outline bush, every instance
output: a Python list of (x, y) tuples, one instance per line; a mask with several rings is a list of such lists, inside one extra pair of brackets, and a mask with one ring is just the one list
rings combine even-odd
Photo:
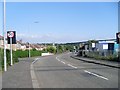
[(19, 58), (29, 57), (28, 56), (29, 53), (28, 50), (24, 51), (20, 50), (16, 50), (18, 51), (15, 51), (16, 56)]
[(118, 61), (118, 59), (117, 55), (112, 54), (114, 55), (110, 54), (112, 55), (106, 55), (108, 56), (101, 55), (97, 52), (89, 52), (87, 55), (87, 57), (96, 59), (97, 60), (107, 60), (114, 61)]
[[(0, 49), (0, 64), (2, 69), (4, 69), (4, 62), (3, 49)], [(10, 54), (10, 50), (6, 50), (6, 54), (7, 66), (10, 66), (11, 65)], [(17, 62), (18, 62), (18, 58), (14, 50), (13, 53), (13, 64)]]
[(31, 50), (30, 53), (31, 51), (30, 55), (31, 53), (31, 57), (37, 56), (41, 56), (41, 51), (37, 51)]
[[(16, 50), (18, 51), (15, 51), (16, 55), (18, 58), (22, 58), (29, 57), (29, 51), (28, 50), (24, 51), (20, 50)], [(41, 56), (41, 52), (43, 51), (31, 50), (30, 51), (30, 56), (32, 57), (37, 56)]]
[[(25, 51), (19, 50), (15, 51), (13, 51), (13, 64), (19, 61), (18, 58), (21, 58), (28, 57), (29, 52), (28, 51), (28, 50)], [(4, 60), (3, 53), (3, 49), (0, 49), (0, 68), (2, 68), (3, 70), (4, 66)], [(7, 62), (7, 66), (10, 66), (11, 65), (10, 54), (10, 50), (6, 50), (6, 56)], [(29, 51), (31, 52), (31, 57), (37, 56), (41, 56), (41, 51), (33, 50)]]
[(56, 49), (54, 47), (50, 46), (51, 47), (47, 47), (47, 51), (51, 53), (56, 53)]
[(0, 48), (0, 72), (2, 70), (3, 66), (3, 59), (4, 61), (3, 56), (3, 49)]

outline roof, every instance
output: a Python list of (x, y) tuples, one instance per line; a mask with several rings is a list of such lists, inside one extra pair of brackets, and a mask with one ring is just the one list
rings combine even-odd
[[(4, 37), (0, 35), (0, 41), (2, 39), (3, 41)], [(6, 38), (5, 38), (6, 40), (8, 39)]]
[(0, 39), (3, 39), (4, 37), (0, 35)]
[[(100, 40), (94, 40), (97, 41), (116, 41), (116, 39), (102, 39)], [(67, 43), (65, 44), (78, 44), (82, 43), (87, 44), (85, 43), (89, 41), (81, 41), (83, 42), (79, 42)]]

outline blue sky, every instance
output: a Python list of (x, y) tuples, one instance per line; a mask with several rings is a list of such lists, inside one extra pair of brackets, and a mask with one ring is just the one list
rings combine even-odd
[[(118, 32), (118, 6), (117, 2), (92, 2), (88, 2), (82, 3), (84, 2), (78, 2), (75, 3), (71, 2), (57, 3), (49, 2), (51, 3), (46, 3), (38, 2), (40, 3), (26, 2), (28, 3), (22, 2), (24, 3), (10, 2), (12, 3), (7, 3), (6, 8), (6, 20), (7, 24), (6, 26), (7, 30), (16, 30), (17, 34), (17, 40), (21, 39), (25, 42), (37, 43), (46, 42), (72, 42), (88, 40), (93, 39), (104, 39), (115, 38), (115, 33)], [(2, 10), (2, 5), (0, 2), (0, 10)], [(40, 23), (35, 23), (36, 21)], [(2, 17), (2, 13), (1, 15), (0, 17)]]

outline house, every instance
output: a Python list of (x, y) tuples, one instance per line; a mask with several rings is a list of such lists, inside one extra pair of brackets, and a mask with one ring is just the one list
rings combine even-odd
[(17, 51), (18, 50), (22, 50), (25, 51), (26, 49), (26, 44), (22, 43), (21, 39), (20, 41), (17, 41), (16, 46)]
[(32, 44), (29, 45), (29, 43), (25, 43), (26, 49), (26, 50), (30, 50), (28, 49), (32, 50), (33, 48)]
[(4, 40), (3, 36), (0, 35), (0, 48), (3, 48), (4, 46)]
[(118, 44), (116, 43), (116, 39), (111, 39), (107, 40), (102, 40), (98, 42), (95, 46), (96, 50), (100, 53), (100, 55), (104, 56), (105, 54), (105, 56), (110, 55), (117, 54), (118, 52)]

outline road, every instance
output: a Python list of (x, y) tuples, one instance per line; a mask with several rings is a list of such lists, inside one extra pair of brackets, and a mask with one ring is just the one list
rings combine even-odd
[(50, 56), (37, 58), (33, 65), (34, 69), (34, 72), (36, 77), (37, 83), (38, 83), (40, 88), (118, 88), (118, 70), (117, 68), (113, 68), (96, 64), (89, 63), (77, 60), (70, 57), (71, 55), (71, 53), (64, 53), (66, 54), (56, 55)]

